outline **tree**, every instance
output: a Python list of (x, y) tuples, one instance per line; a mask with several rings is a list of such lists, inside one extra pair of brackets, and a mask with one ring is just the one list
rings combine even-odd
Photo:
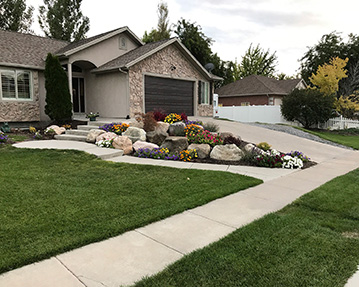
[(66, 120), (71, 118), (72, 114), (72, 109), (71, 96), (69, 91), (68, 80), (67, 76), (60, 63), (57, 57), (49, 53), (46, 59), (45, 71), (44, 73), (45, 77), (46, 99), (45, 113), (49, 116), (51, 120), (62, 121)]
[(11, 31), (26, 33), (32, 33), (31, 26), (33, 22), (33, 16), (34, 6), (27, 6), (25, 0), (0, 0), (0, 29)]
[(237, 74), (238, 79), (244, 78), (244, 77), (252, 75), (273, 76), (276, 70), (277, 60), (276, 52), (270, 55), (270, 50), (264, 51), (258, 44), (255, 48), (251, 45), (245, 53), (238, 67), (238, 76)]
[(171, 29), (169, 28), (168, 13), (169, 13), (167, 4), (162, 2), (158, 5), (158, 22), (157, 29), (152, 29), (150, 33), (145, 32), (143, 37), (142, 40), (144, 43), (148, 43), (162, 40), (167, 39), (169, 39), (171, 34)]
[(81, 11), (81, 6), (82, 0), (44, 0), (45, 5), (39, 7), (39, 14), (38, 20), (41, 28), (44, 32), (46, 36), (57, 39), (67, 41), (77, 41), (85, 38), (86, 33), (89, 31), (89, 18), (83, 15)]
[(283, 97), (281, 108), (281, 111), (284, 118), (289, 121), (297, 121), (302, 124), (305, 128), (309, 128), (313, 125), (325, 122), (332, 117), (333, 111), (334, 96), (329, 95), (325, 95), (317, 89), (294, 89), (291, 93)]
[(348, 61), (348, 57), (344, 60), (338, 57), (334, 57), (329, 62), (319, 66), (316, 73), (312, 75), (309, 79), (314, 86), (318, 87), (321, 92), (325, 95), (331, 95), (336, 96), (339, 88), (339, 81), (342, 79), (347, 77), (347, 70), (344, 69)]

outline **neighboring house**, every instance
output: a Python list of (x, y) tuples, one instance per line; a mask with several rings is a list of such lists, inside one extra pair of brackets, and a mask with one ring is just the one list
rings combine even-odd
[(219, 105), (228, 106), (266, 105), (280, 105), (282, 101), (282, 98), (296, 88), (302, 89), (307, 87), (306, 83), (301, 79), (277, 80), (277, 79), (256, 75), (252, 75), (224, 86), (216, 90), (216, 92), (219, 96)]
[(44, 121), (49, 120), (44, 111), (46, 95), (44, 73), (46, 56), (49, 52), (58, 56), (60, 61), (68, 75), (70, 91), (72, 95), (73, 109), (74, 113), (99, 112), (102, 117), (121, 118), (161, 108), (167, 112), (185, 112), (189, 115), (200, 116), (211, 116), (213, 111), (212, 104), (213, 82), (220, 79), (206, 71), (201, 64), (196, 60), (177, 38), (170, 39), (144, 45), (138, 37), (127, 27), (124, 27), (73, 43), (26, 34), (4, 31), (0, 30), (0, 122), (19, 122)]

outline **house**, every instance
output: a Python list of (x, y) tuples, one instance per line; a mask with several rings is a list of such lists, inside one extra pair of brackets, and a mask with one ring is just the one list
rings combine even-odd
[(32, 122), (50, 120), (44, 112), (46, 94), (44, 73), (46, 56), (49, 52), (57, 55), (68, 76), (70, 92), (72, 96), (73, 109), (74, 115), (91, 112), (99, 112), (102, 117), (121, 118), (132, 117), (137, 113), (141, 113), (161, 109), (167, 112), (184, 112), (188, 115), (201, 116), (211, 116), (213, 112), (212, 103), (212, 92), (213, 82), (220, 79), (209, 73), (191, 54), (177, 38), (144, 44), (127, 26), (73, 43), (21, 33), (5, 31), (0, 31), (0, 122)]
[(219, 105), (228, 106), (266, 105), (280, 105), (282, 101), (282, 98), (296, 88), (301, 89), (308, 87), (307, 86), (303, 79), (297, 79), (279, 80), (263, 76), (255, 75), (251, 75), (237, 81), (224, 86), (216, 90), (216, 92), (219, 96)]

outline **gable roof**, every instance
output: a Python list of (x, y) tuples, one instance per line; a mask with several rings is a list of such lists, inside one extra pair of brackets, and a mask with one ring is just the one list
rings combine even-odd
[(142, 41), (141, 41), (127, 26), (116, 29), (88, 38), (75, 42), (71, 43), (65, 47), (64, 47), (56, 52), (57, 55), (62, 56), (70, 56), (70, 55), (87, 48), (105, 40), (112, 37), (122, 33), (126, 33), (136, 42), (140, 45), (143, 45)]
[(210, 80), (219, 80), (223, 79), (209, 73), (194, 57), (177, 38), (170, 38), (172, 39), (167, 39), (156, 42), (149, 43), (137, 48), (132, 50), (125, 54), (93, 70), (94, 73), (101, 73), (119, 70), (128, 70), (132, 66), (136, 64), (159, 51), (167, 47), (172, 44), (176, 45), (176, 46), (193, 65), (206, 77)]
[(303, 80), (301, 79), (279, 80), (263, 76), (255, 75), (251, 75), (242, 79), (224, 86), (216, 90), (216, 93), (220, 96), (238, 96), (261, 95), (269, 95), (267, 94), (276, 95), (287, 95)]
[(45, 66), (45, 60), (48, 53), (54, 53), (58, 50), (70, 44), (66, 41), (62, 41), (49, 38), (9, 31), (0, 30), (0, 65), (37, 69), (43, 70)]

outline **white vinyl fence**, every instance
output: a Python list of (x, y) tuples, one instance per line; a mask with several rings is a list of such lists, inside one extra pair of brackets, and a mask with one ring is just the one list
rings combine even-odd
[[(215, 113), (215, 117), (227, 119), (242, 122), (256, 122), (274, 124), (280, 123), (294, 125), (300, 125), (299, 123), (286, 121), (283, 117), (280, 110), (280, 106), (273, 106), (259, 105), (257, 106), (242, 106), (220, 107), (216, 107)], [(324, 129), (338, 129), (355, 128), (359, 128), (359, 121), (347, 119), (342, 117), (337, 117), (329, 120), (325, 123), (317, 126)]]

